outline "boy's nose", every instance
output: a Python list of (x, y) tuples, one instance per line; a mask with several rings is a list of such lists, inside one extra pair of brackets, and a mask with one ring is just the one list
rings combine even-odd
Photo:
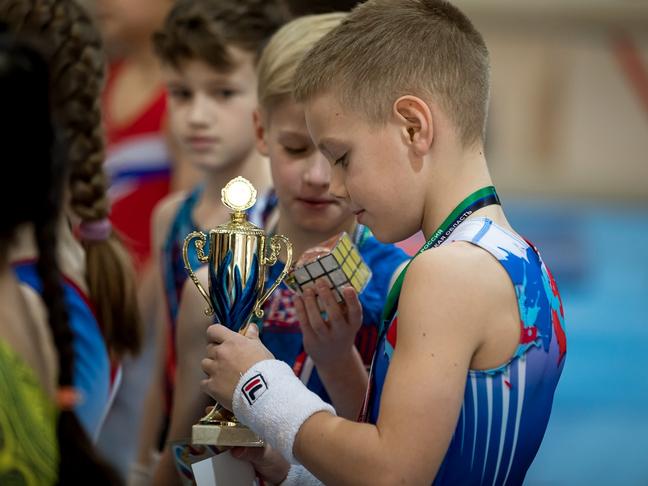
[(209, 121), (207, 113), (207, 107), (206, 100), (201, 96), (195, 96), (193, 100), (189, 109), (189, 114), (188, 119), (190, 123), (197, 125), (205, 124)]
[(330, 185), (330, 166), (324, 157), (320, 153), (315, 153), (309, 163), (303, 177), (305, 182), (310, 185), (323, 187)]

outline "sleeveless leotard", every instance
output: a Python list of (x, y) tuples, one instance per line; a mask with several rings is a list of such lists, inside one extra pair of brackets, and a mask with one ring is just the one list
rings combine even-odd
[[(453, 437), (433, 484), (438, 485), (482, 484), (495, 485), (521, 485), (526, 473), (536, 454), (545, 432), (550, 414), (555, 390), (563, 368), (566, 351), (566, 343), (563, 307), (555, 282), (536, 249), (518, 236), (502, 228), (486, 218), (472, 218), (460, 225), (445, 244), (454, 241), (466, 241), (482, 248), (494, 256), (506, 270), (514, 286), (518, 300), (521, 332), (520, 342), (512, 358), (500, 367), (486, 371), (470, 370), (467, 377), (463, 403)], [(369, 422), (376, 423), (380, 407), (380, 397), (391, 358), (397, 343), (398, 312), (379, 341), (374, 364), (369, 401)]]
[(166, 143), (164, 129), (166, 109), (166, 93), (162, 85), (149, 103), (134, 117), (126, 123), (117, 124), (110, 115), (109, 107), (115, 79), (119, 76), (123, 63), (117, 62), (110, 66), (106, 87), (103, 94), (104, 115), (107, 143), (107, 153), (105, 169), (109, 177), (110, 185), (109, 194), (112, 201), (110, 219), (123, 238), (134, 258), (135, 265), (139, 268), (148, 260), (151, 250), (151, 237), (150, 232), (152, 212), (156, 204), (170, 192), (171, 157)]
[(57, 425), (57, 412), (54, 405), (43, 389), (35, 375), (19, 356), (15, 354), (7, 344), (0, 339), (0, 484), (7, 485), (44, 486), (56, 484), (58, 476), (59, 453), (56, 429)]
[[(106, 345), (91, 304), (87, 297), (71, 280), (64, 277), (63, 288), (65, 304), (68, 314), (69, 324), (74, 336), (73, 348), (74, 352), (74, 385), (82, 395), (82, 400), (74, 409), (89, 438), (93, 439), (97, 437), (109, 404), (111, 389), (111, 365)], [(19, 262), (12, 266), (18, 280), (31, 288), (40, 295), (42, 291), (42, 284), (36, 268), (36, 262)]]

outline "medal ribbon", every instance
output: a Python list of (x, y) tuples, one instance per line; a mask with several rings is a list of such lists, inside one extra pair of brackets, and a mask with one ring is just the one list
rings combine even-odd
[[(457, 227), (476, 211), (482, 208), (492, 205), (500, 205), (500, 201), (494, 186), (488, 186), (475, 191), (460, 202), (419, 250), (400, 273), (390, 290), (382, 313), (378, 341), (380, 343), (389, 324), (395, 316), (404, 279), (409, 266), (415, 257), (428, 249), (437, 247), (447, 240)], [(373, 372), (377, 356), (376, 352), (369, 373), (369, 382), (365, 398), (359, 419), (360, 422), (366, 422), (368, 418), (369, 402), (372, 392)]]
[(390, 290), (381, 317), (381, 321), (380, 336), (385, 328), (393, 318), (397, 308), (398, 302), (404, 279), (409, 266), (415, 257), (428, 249), (437, 247), (447, 240), (457, 227), (474, 212), (484, 207), (495, 204), (500, 205), (500, 200), (493, 186), (487, 186), (474, 192), (467, 197), (453, 210), (432, 235), (418, 251), (410, 261), (400, 273)]

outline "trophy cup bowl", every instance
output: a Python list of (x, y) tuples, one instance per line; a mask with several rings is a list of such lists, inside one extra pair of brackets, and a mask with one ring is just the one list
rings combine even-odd
[[(244, 333), (253, 315), (260, 319), (263, 315), (262, 305), (287, 275), (292, 263), (292, 246), (288, 239), (282, 235), (267, 236), (263, 230), (247, 221), (245, 211), (254, 205), (256, 198), (256, 191), (250, 182), (240, 176), (229, 182), (222, 190), (222, 201), (232, 212), (230, 221), (210, 230), (208, 234), (198, 231), (191, 232), (185, 239), (183, 247), (183, 258), (187, 272), (208, 305), (204, 314), (215, 316), (214, 320), (234, 331)], [(263, 440), (246, 427), (239, 423), (231, 412), (216, 404), (210, 412), (192, 427), (192, 443), (222, 446), (263, 446)], [(203, 287), (191, 266), (188, 256), (189, 245), (194, 242), (198, 260), (208, 266), (208, 291)], [(287, 255), (283, 270), (275, 282), (264, 292), (267, 267), (277, 264), (282, 245), (286, 250)], [(205, 245), (209, 242), (208, 253), (205, 255)]]

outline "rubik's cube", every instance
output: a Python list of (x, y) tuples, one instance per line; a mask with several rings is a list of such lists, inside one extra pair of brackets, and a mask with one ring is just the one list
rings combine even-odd
[(298, 262), (286, 281), (291, 288), (299, 293), (311, 286), (317, 281), (323, 278), (328, 280), (329, 286), (332, 290), (338, 302), (342, 302), (341, 289), (350, 284), (359, 294), (363, 291), (371, 277), (371, 271), (362, 258), (358, 250), (347, 233), (343, 233), (322, 244), (324, 251), (313, 260), (302, 263)]

